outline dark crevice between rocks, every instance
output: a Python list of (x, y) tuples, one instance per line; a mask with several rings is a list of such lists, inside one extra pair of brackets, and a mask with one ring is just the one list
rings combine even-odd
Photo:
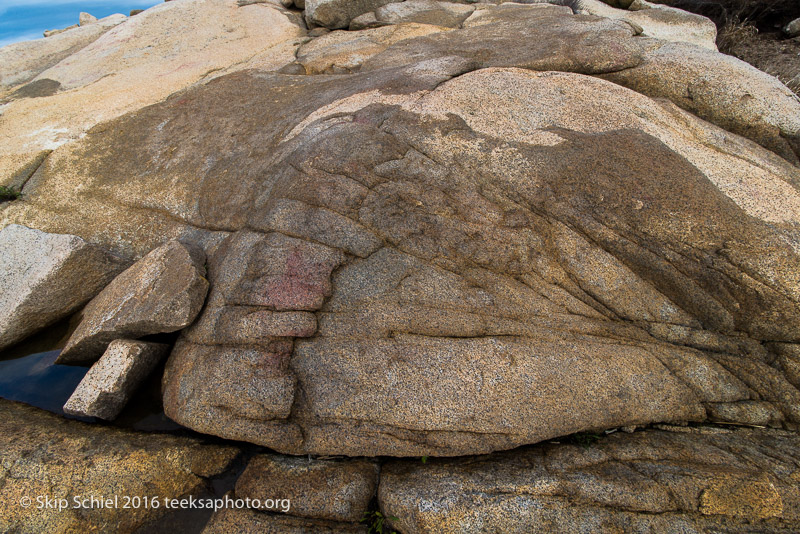
[[(203, 487), (198, 491), (191, 494), (195, 499), (219, 499), (232, 492), (237, 481), (254, 455), (263, 452), (262, 448), (251, 444), (234, 442), (210, 436), (202, 436), (203, 441), (212, 444), (239, 446), (242, 450), (224, 472), (212, 477), (205, 478)], [(157, 519), (143, 525), (135, 531), (135, 534), (195, 534), (202, 531), (210, 520), (214, 512), (212, 508), (177, 508), (169, 511)]]
[[(196, 437), (201, 435), (172, 421), (164, 414), (161, 390), (161, 381), (166, 363), (166, 359), (154, 370), (136, 391), (119, 416), (113, 421), (106, 421), (96, 418), (72, 416), (63, 412), (63, 407), (91, 366), (59, 365), (54, 362), (81, 320), (82, 314), (77, 312), (19, 343), (0, 352), (0, 398), (19, 402), (57, 414), (67, 418), (95, 424), (149, 433), (166, 433)], [(141, 341), (161, 343), (173, 346), (180, 332), (176, 332), (146, 336)]]
[(42, 166), (47, 158), (52, 152), (52, 150), (43, 150), (21, 167), (5, 180), (5, 186), (0, 186), (0, 207), (3, 203), (23, 199), (28, 192), (23, 190), (31, 179)]

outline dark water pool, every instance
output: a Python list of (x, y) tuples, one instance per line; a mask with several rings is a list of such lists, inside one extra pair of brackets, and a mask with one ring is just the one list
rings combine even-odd
[(29, 404), (52, 412), (62, 414), (62, 408), (65, 403), (88, 371), (88, 367), (82, 367), (59, 365), (53, 364), (61, 350), (52, 350), (33, 354), (19, 358), (0, 361), (0, 397)]
[[(63, 406), (89, 370), (89, 366), (55, 365), (55, 360), (71, 334), (77, 326), (80, 317), (74, 317), (58, 323), (35, 335), (21, 343), (0, 353), (0, 398), (21, 402), (70, 418), (99, 423), (103, 421), (93, 418), (80, 418), (64, 414)], [(160, 381), (164, 367), (162, 363), (139, 388), (120, 415), (112, 425), (147, 432), (165, 432), (178, 431), (185, 428), (165, 417), (161, 398)], [(162, 337), (150, 340), (171, 343), (175, 336)]]
[[(167, 418), (164, 413), (161, 395), (161, 380), (166, 362), (162, 362), (139, 388), (120, 415), (112, 423), (93, 418), (80, 418), (63, 414), (63, 406), (89, 370), (89, 367), (60, 365), (54, 363), (77, 323), (74, 318), (55, 325), (23, 342), (0, 353), (0, 398), (16, 401), (38, 407), (71, 419), (78, 419), (86, 422), (114, 426), (144, 432), (165, 432), (207, 439), (211, 444), (222, 440), (199, 435)], [(136, 534), (192, 534), (202, 531), (211, 516), (211, 510), (178, 509), (170, 512), (154, 521), (139, 528)], [(248, 459), (254, 454), (258, 448), (247, 444), (240, 444), (244, 452), (227, 471), (207, 481), (207, 486), (195, 497), (202, 498), (218, 498), (234, 488), (234, 483), (244, 469)], [(174, 344), (177, 334), (147, 337), (147, 341)]]

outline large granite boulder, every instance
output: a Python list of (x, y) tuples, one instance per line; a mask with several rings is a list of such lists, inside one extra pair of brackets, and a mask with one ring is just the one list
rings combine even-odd
[(90, 244), (75, 235), (51, 234), (23, 226), (12, 224), (0, 230), (0, 349), (13, 345), (39, 330), (78, 310), (81, 306), (94, 296), (118, 273), (128, 264), (124, 259), (111, 254), (99, 247)]
[(400, 0), (306, 0), (305, 5), (305, 17), (308, 23), (312, 25), (321, 26), (332, 29), (347, 28), (351, 20), (363, 14), (374, 10), (382, 6)]
[[(643, 37), (638, 30), (625, 21), (580, 14), (569, 15), (569, 7), (545, 5), (525, 6), (506, 4), (491, 9), (472, 26), (468, 18), (463, 30), (406, 41), (364, 61), (362, 69), (371, 70), (402, 66), (424, 60), (459, 57), (472, 62), (473, 67), (516, 66), (540, 71), (553, 70), (604, 76), (617, 83), (654, 98), (664, 98), (708, 121), (753, 140), (797, 165), (800, 153), (800, 99), (778, 80), (733, 57), (689, 43)], [(527, 38), (534, 31), (537, 39)], [(483, 13), (477, 10), (473, 18)]]
[(194, 321), (204, 304), (209, 285), (205, 277), (205, 254), (198, 246), (171, 241), (152, 251), (118, 276), (106, 287), (84, 308), (80, 322), (60, 354), (57, 363), (79, 364), (96, 361), (112, 341), (125, 338), (134, 339), (149, 335), (174, 332), (186, 327)]
[(391, 518), (389, 524), (404, 534), (495, 532), (514, 534), (592, 532), (738, 532), (787, 533), (795, 531), (800, 517), (800, 490), (798, 486), (800, 451), (800, 438), (795, 433), (761, 430), (686, 429), (675, 431), (650, 430), (629, 435), (617, 433), (591, 444), (592, 437), (585, 437), (583, 444), (547, 444), (528, 450), (474, 459), (447, 461), (387, 463), (382, 468), (379, 497), (384, 516)]
[(641, 30), (641, 35), (669, 41), (690, 43), (713, 51), (717, 50), (716, 43), (717, 29), (715, 23), (706, 17), (657, 3), (652, 3), (645, 0), (637, 0), (635, 10), (627, 11), (629, 0), (563, 0), (538, 0), (542, 2), (568, 6), (576, 13), (594, 15), (624, 21)]
[[(211, 477), (222, 474), (240, 450), (232, 446), (209, 445), (197, 439), (159, 434), (144, 434), (70, 420), (33, 408), (0, 399), (0, 446), (3, 452), (0, 464), (0, 531), (25, 533), (107, 532), (132, 532), (169, 512), (163, 501), (202, 492)], [(126, 509), (124, 496), (155, 498), (160, 502), (158, 507), (128, 501)], [(116, 506), (82, 504), (93, 496), (97, 499), (118, 497)]]
[[(326, 89), (360, 81), (361, 91), (317, 110), (283, 136), (264, 194), (253, 200), (247, 229), (235, 233), (208, 260), (213, 289), (203, 315), (172, 354), (164, 382), (167, 414), (197, 430), (263, 444), (284, 452), (362, 455), (465, 454), (512, 447), (582, 430), (659, 421), (703, 420), (713, 407), (715, 418), (752, 420), (761, 400), (781, 413), (773, 424), (797, 425), (799, 392), (771, 362), (776, 361), (759, 340), (798, 340), (796, 229), (798, 211), (797, 168), (752, 143), (699, 120), (674, 106), (585, 75), (491, 68), (464, 74), (426, 90), (424, 75), (437, 67), (422, 65), (399, 71), (408, 89), (371, 89), (368, 83), (386, 70), (319, 82)], [(298, 102), (311, 98), (312, 81), (274, 78), (264, 88), (291, 84)], [(318, 330), (305, 329), (306, 314), (315, 312)], [(276, 314), (291, 321), (275, 327)]]
[(800, 103), (779, 81), (711, 50), (644, 37), (628, 22), (577, 13), (561, 5), (506, 5), (484, 8), (478, 24), (398, 41), (346, 68), (352, 74), (305, 76), (253, 71), (225, 75), (104, 125), (50, 154), (27, 186), (26, 201), (3, 207), (0, 220), (64, 228), (138, 257), (173, 236), (206, 249), (212, 290), (199, 319), (184, 332), (170, 357), (163, 383), (165, 408), (171, 418), (198, 431), (260, 444), (282, 452), (348, 455), (462, 455), (510, 448), (584, 430), (651, 423), (712, 420), (796, 428), (800, 421), (794, 354), (800, 337), (800, 170), (796, 165)]
[(381, 24), (414, 23), (427, 24), (452, 28), (458, 28), (473, 12), (475, 7), (470, 5), (432, 0), (408, 0), (398, 3), (391, 3), (380, 7), (374, 11), (375, 21)]

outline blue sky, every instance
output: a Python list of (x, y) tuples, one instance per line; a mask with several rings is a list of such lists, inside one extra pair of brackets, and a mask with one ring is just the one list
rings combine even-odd
[(87, 12), (99, 18), (115, 13), (129, 14), (131, 9), (144, 9), (163, 2), (163, 0), (0, 0), (0, 47), (14, 42), (42, 38), (43, 30), (63, 28), (77, 23), (80, 11)]

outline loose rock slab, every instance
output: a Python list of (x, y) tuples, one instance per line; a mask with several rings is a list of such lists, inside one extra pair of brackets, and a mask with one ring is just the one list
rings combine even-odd
[(13, 345), (35, 332), (72, 313), (94, 296), (118, 273), (127, 265), (126, 261), (86, 242), (78, 236), (47, 233), (13, 223), (0, 230), (0, 349)]
[(209, 285), (205, 277), (205, 255), (199, 247), (175, 241), (171, 241), (155, 249), (116, 278), (85, 307), (82, 320), (58, 358), (57, 363), (78, 363), (95, 361), (105, 350), (109, 343), (115, 339), (128, 338), (136, 339), (145, 335), (174, 332), (192, 323), (203, 305)]
[(168, 345), (127, 340), (116, 340), (111, 343), (102, 357), (93, 365), (64, 406), (64, 412), (69, 414), (113, 420), (125, 406), (136, 389), (168, 352)]

